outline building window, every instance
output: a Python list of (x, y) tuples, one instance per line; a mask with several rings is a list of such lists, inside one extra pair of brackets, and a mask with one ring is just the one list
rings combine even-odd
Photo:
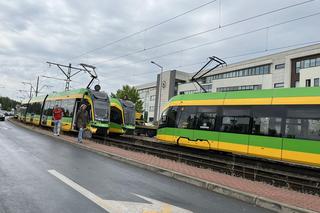
[(301, 62), (299, 61), (297, 62), (296, 63), (296, 73), (300, 73), (299, 72), (301, 68)]
[(281, 69), (285, 68), (285, 64), (283, 63), (281, 64), (279, 64), (275, 65), (275, 69)]
[(319, 78), (315, 78), (314, 81), (314, 87), (319, 87)]
[[(208, 85), (202, 85), (202, 87), (206, 90), (204, 91), (211, 92), (212, 90), (212, 84)], [(204, 92), (202, 88), (201, 87), (201, 91)]]
[(283, 88), (284, 86), (284, 82), (279, 82), (281, 83), (276, 83), (274, 84), (274, 88)]
[(243, 86), (239, 86), (227, 87), (223, 87), (217, 88), (217, 92), (226, 92), (235, 91), (250, 90), (258, 90), (262, 89), (262, 85), (247, 85)]
[(306, 79), (306, 87), (311, 87), (311, 79)]
[(153, 117), (149, 117), (149, 122), (153, 122), (154, 120), (154, 118)]
[(304, 59), (306, 60), (297, 61), (296, 64), (296, 73), (299, 73), (300, 69), (304, 69), (307, 68), (320, 66), (320, 57), (316, 57), (318, 58)]
[(150, 112), (154, 111), (154, 106), (150, 106), (149, 109), (149, 111), (152, 111)]
[(190, 94), (197, 93), (197, 90), (188, 90), (184, 91), (180, 91), (179, 94), (181, 95), (186, 94)]
[(211, 83), (213, 79), (214, 80), (229, 78), (233, 78), (246, 76), (257, 75), (270, 74), (270, 66), (268, 63), (267, 65), (263, 65), (254, 67), (247, 68), (239, 70), (232, 71), (214, 75), (212, 76), (208, 76), (203, 79), (202, 80), (203, 83)]
[(154, 101), (155, 99), (155, 95), (151, 95), (150, 97), (150, 101)]

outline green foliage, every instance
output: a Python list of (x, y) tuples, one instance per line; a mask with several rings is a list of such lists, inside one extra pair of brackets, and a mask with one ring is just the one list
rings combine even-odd
[(116, 94), (111, 93), (111, 97), (116, 98), (125, 99), (125, 96), (127, 96), (127, 100), (129, 100), (135, 103), (137, 113), (138, 112), (142, 112), (143, 110), (143, 103), (139, 96), (138, 90), (134, 87), (130, 87), (129, 85), (124, 85), (122, 88), (122, 89), (117, 90)]
[(12, 108), (15, 108), (18, 103), (18, 102), (7, 97), (0, 97), (0, 102), (2, 109), (7, 111), (11, 111)]

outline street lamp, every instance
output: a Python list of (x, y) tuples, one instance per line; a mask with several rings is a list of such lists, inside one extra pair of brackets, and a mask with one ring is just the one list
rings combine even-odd
[(162, 79), (163, 67), (155, 62), (153, 61), (151, 61), (151, 63), (157, 66), (161, 69), (160, 78), (159, 88), (159, 92), (158, 107), (158, 113), (157, 118), (158, 120), (160, 119), (160, 115), (161, 99), (162, 83)]

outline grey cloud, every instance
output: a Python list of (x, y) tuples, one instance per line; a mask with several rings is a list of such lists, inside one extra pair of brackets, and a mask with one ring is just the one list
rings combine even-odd
[[(37, 75), (49, 75), (64, 78), (56, 67), (48, 67), (44, 62), (51, 61), (68, 64), (70, 62), (75, 66), (82, 62), (88, 63), (107, 62), (97, 65), (97, 69), (102, 87), (109, 92), (114, 92), (124, 84), (128, 83), (134, 85), (154, 81), (159, 70), (146, 59), (182, 49), (227, 37), (233, 35), (319, 11), (320, 5), (317, 1), (301, 6), (219, 30), (158, 48), (112, 61), (105, 61), (122, 55), (208, 29), (219, 26), (219, 17), (218, 2), (212, 4), (170, 22), (121, 42), (86, 55), (80, 58), (70, 59), (89, 50), (118, 39), (130, 33), (135, 32), (204, 3), (209, 0), (193, 1), (178, 0), (172, 1), (138, 0), (104, 1), (94, 0), (81, 2), (73, 0), (41, 1), (0, 1), (1, 12), (0, 16), (1, 22), (0, 31), (0, 62), (2, 66), (0, 70), (0, 84), (6, 87), (0, 94), (16, 98), (16, 92), (13, 88), (25, 88), (20, 82), (25, 80), (34, 82)], [(248, 35), (153, 60), (155, 60), (163, 65), (167, 69), (203, 61), (209, 56), (213, 55), (224, 57), (265, 49), (266, 32), (262, 31)], [(268, 48), (274, 48), (282, 45), (306, 42), (317, 39), (320, 29), (315, 26), (319, 17), (315, 17), (269, 29), (268, 40)], [(280, 1), (274, 0), (266, 1), (244, 0), (239, 1), (221, 0), (222, 6), (222, 15), (220, 24), (224, 25), (254, 15), (302, 1), (296, 0), (288, 0)], [(78, 75), (70, 85), (77, 87), (85, 86), (89, 79), (88, 75)], [(64, 82), (41, 78), (42, 82), (55, 86), (50, 90), (63, 90)], [(260, 54), (228, 59), (229, 63), (261, 55)], [(202, 64), (186, 67), (182, 67), (181, 70), (191, 72), (197, 70)], [(142, 60), (147, 60), (142, 63), (133, 63)]]

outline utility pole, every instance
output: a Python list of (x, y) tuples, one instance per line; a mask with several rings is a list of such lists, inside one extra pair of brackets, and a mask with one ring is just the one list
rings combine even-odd
[(36, 88), (35, 93), (36, 98), (37, 97), (39, 92), (39, 75), (37, 78)]
[(162, 85), (162, 81), (163, 67), (157, 63), (153, 61), (150, 62), (160, 68), (161, 71), (160, 74), (159, 78), (160, 76), (159, 83), (160, 81), (159, 86), (159, 91), (158, 106), (157, 119), (159, 122), (161, 114), (160, 110), (161, 106), (161, 99)]
[(45, 87), (49, 88), (50, 87), (52, 86), (48, 85), (43, 85), (39, 90), (39, 82), (40, 78), (39, 76), (37, 77), (36, 88), (34, 88), (32, 84), (29, 82), (21, 82), (25, 85), (30, 85), (29, 97), (31, 100), (32, 96), (32, 92), (34, 91), (36, 97), (37, 97), (41, 90)]

